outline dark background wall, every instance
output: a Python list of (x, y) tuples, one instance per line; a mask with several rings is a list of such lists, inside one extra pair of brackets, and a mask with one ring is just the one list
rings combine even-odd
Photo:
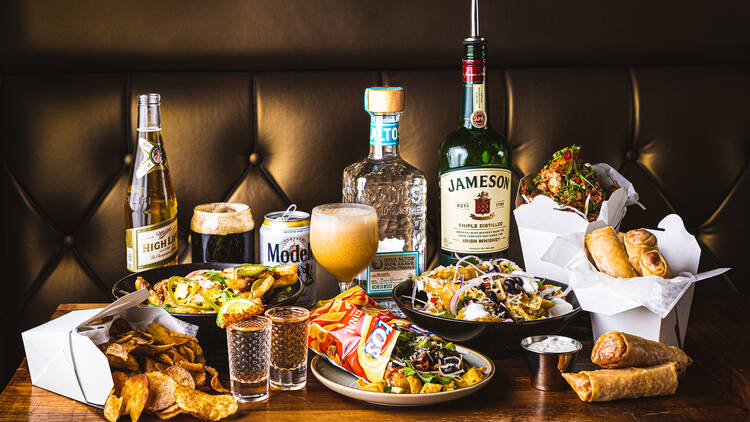
[[(251, 204), (257, 223), (266, 212), (283, 209), (292, 201), (305, 211), (320, 203), (340, 201), (342, 168), (367, 154), (368, 117), (361, 107), (364, 87), (384, 84), (405, 86), (407, 102), (401, 128), (403, 156), (429, 175), (429, 254), (433, 264), (439, 223), (436, 151), (441, 138), (459, 122), (461, 41), (468, 32), (468, 1), (145, 1), (8, 1), (1, 6), (0, 94), (3, 154), (3, 269), (0, 320), (0, 385), (4, 384), (23, 356), (19, 332), (45, 321), (60, 302), (107, 302), (109, 287), (124, 274), (123, 202), (133, 150), (136, 94), (161, 92), (165, 141), (180, 206), (181, 257), (187, 260), (187, 231), (193, 205), (227, 199)], [(750, 270), (743, 242), (750, 234), (743, 212), (750, 203), (750, 30), (750, 7), (744, 1), (593, 1), (483, 0), (481, 30), (489, 42), (490, 123), (509, 139), (517, 178), (539, 168), (555, 150), (573, 143), (582, 144), (588, 161), (609, 163), (634, 182), (648, 211), (630, 209), (624, 227), (653, 226), (667, 213), (679, 212), (703, 247), (702, 267), (731, 266), (735, 269), (724, 277), (700, 283), (698, 295), (747, 293), (749, 286), (741, 276)], [(334, 292), (330, 277), (322, 275), (321, 296)], [(517, 238), (513, 237), (511, 256), (522, 261)]]

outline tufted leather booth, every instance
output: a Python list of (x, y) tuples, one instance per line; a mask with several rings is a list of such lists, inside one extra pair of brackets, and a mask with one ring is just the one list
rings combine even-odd
[[(407, 110), (402, 119), (402, 155), (429, 176), (429, 257), (434, 265), (439, 221), (436, 151), (442, 136), (457, 126), (460, 103), (460, 53), (468, 22), (468, 1), (235, 0), (222, 2), (134, 0), (123, 2), (4, 1), (3, 6), (0, 90), (3, 154), (3, 231), (0, 386), (23, 356), (19, 332), (46, 320), (60, 302), (106, 302), (111, 284), (125, 273), (123, 203), (133, 148), (137, 93), (161, 93), (165, 142), (178, 197), (181, 260), (188, 260), (187, 233), (193, 205), (204, 202), (227, 200), (250, 203), (258, 224), (264, 214), (295, 203), (305, 211), (320, 203), (340, 201), (342, 168), (368, 153), (368, 117), (362, 106), (363, 89), (375, 85), (404, 85)], [(489, 40), (491, 124), (509, 139), (516, 178), (539, 168), (557, 148), (573, 143), (582, 144), (588, 161), (607, 161), (634, 182), (648, 211), (630, 208), (624, 227), (653, 226), (667, 213), (678, 212), (703, 246), (702, 267), (734, 266), (727, 276), (700, 283), (697, 296), (749, 291), (750, 285), (740, 276), (750, 271), (743, 239), (750, 237), (746, 208), (750, 206), (750, 30), (750, 7), (742, 1), (683, 2), (483, 0), (481, 30)], [(319, 269), (321, 297), (334, 293), (332, 280)], [(510, 255), (522, 260), (515, 231)]]

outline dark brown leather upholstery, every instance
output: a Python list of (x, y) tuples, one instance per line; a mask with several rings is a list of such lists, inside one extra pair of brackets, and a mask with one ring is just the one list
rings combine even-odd
[[(106, 2), (87, 0), (74, 2), (21, 1), (3, 2), (0, 92), (4, 162), (3, 199), (3, 250), (1, 384), (23, 355), (19, 332), (46, 320), (60, 302), (105, 301), (111, 284), (124, 274), (123, 203), (133, 145), (137, 93), (161, 92), (165, 141), (180, 206), (181, 256), (187, 258), (187, 229), (193, 205), (204, 202), (230, 200), (250, 203), (258, 224), (264, 214), (296, 202), (303, 210), (340, 199), (342, 168), (367, 153), (368, 117), (361, 106), (364, 87), (381, 84), (405, 86), (407, 102), (401, 128), (402, 154), (429, 176), (429, 256), (434, 259), (439, 220), (436, 150), (442, 136), (457, 126), (460, 103), (460, 42), (466, 33), (468, 1), (227, 1), (152, 1)], [(517, 177), (539, 168), (556, 149), (572, 143), (583, 144), (588, 160), (609, 162), (634, 182), (648, 211), (630, 208), (625, 227), (653, 226), (668, 212), (679, 212), (703, 246), (702, 267), (733, 266), (728, 276), (700, 283), (700, 295), (750, 290), (743, 277), (750, 269), (741, 240), (750, 237), (745, 209), (750, 205), (750, 58), (750, 7), (742, 1), (682, 2), (484, 0), (481, 30), (489, 40), (491, 123), (509, 138)], [(321, 276), (321, 297), (335, 292), (330, 277)], [(514, 231), (511, 256), (522, 260)]]

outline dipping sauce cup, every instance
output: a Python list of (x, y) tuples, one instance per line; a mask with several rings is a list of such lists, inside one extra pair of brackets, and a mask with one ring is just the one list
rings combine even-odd
[(530, 380), (531, 386), (539, 390), (548, 391), (558, 391), (563, 389), (568, 385), (560, 373), (566, 372), (574, 361), (577, 354), (582, 348), (582, 344), (577, 340), (567, 337), (555, 335), (542, 335), (523, 338), (520, 344), (524, 351), (530, 372)]

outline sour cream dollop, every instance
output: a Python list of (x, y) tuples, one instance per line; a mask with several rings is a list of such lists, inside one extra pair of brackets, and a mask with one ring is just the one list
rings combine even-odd
[(550, 337), (538, 342), (532, 343), (525, 347), (529, 350), (539, 353), (549, 352), (554, 353), (563, 353), (572, 352), (577, 350), (577, 345), (570, 339), (562, 337)]
[(466, 320), (471, 320), (475, 321), (482, 317), (486, 317), (490, 316), (483, 306), (475, 302), (473, 302), (466, 306), (463, 315)]
[(552, 308), (548, 309), (548, 316), (553, 317), (563, 315), (573, 311), (573, 306), (562, 298), (553, 298), (550, 300), (554, 305)]

